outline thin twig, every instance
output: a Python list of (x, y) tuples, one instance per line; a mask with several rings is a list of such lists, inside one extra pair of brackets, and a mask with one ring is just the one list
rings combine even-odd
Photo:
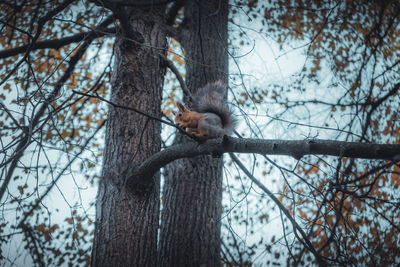
[(165, 55), (161, 54), (160, 55), (161, 57), (168, 68), (174, 73), (180, 84), (182, 89), (186, 94), (189, 97), (190, 101), (193, 99), (191, 93), (188, 88), (179, 71), (176, 67), (171, 60), (168, 59)]
[(305, 233), (292, 216), (291, 216), (289, 211), (283, 205), (275, 195), (256, 178), (251, 174), (243, 164), (233, 153), (228, 153), (232, 159), (253, 182), (269, 196), (286, 216), (292, 224), (293, 228), (299, 232), (303, 238), (300, 242), (304, 243), (307, 248), (313, 253), (320, 266), (327, 266), (324, 260), (317, 252)]

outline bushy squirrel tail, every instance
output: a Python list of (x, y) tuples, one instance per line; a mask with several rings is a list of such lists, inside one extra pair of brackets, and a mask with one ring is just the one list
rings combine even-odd
[(194, 96), (193, 106), (193, 110), (200, 113), (212, 113), (217, 115), (221, 118), (221, 122), (224, 129), (226, 135), (230, 135), (233, 131), (236, 125), (236, 120), (234, 117), (232, 112), (227, 104), (225, 100), (227, 86), (220, 81), (216, 81), (216, 82), (208, 84), (206, 86), (199, 89)]

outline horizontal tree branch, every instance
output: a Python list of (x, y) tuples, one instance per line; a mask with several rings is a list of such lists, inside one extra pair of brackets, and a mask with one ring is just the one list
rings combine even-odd
[[(73, 43), (79, 42), (90, 36), (95, 35), (98, 37), (101, 37), (107, 34), (116, 32), (115, 26), (110, 28), (98, 28), (88, 32), (84, 32), (80, 33), (70, 36), (58, 39), (48, 40), (37, 42), (32, 45), (31, 50), (44, 49), (52, 48), (53, 49), (58, 49), (63, 46)], [(15, 48), (0, 51), (0, 58), (5, 58), (17, 55), (26, 52), (30, 44), (26, 44)]]
[(154, 173), (167, 164), (177, 159), (208, 154), (217, 155), (221, 155), (228, 152), (245, 153), (255, 153), (265, 155), (282, 155), (291, 156), (298, 159), (306, 155), (321, 155), (356, 158), (365, 159), (385, 160), (400, 161), (400, 144), (373, 144), (349, 142), (325, 140), (280, 140), (254, 139), (234, 138), (225, 136), (224, 138), (210, 139), (202, 143), (192, 142), (174, 145), (150, 157), (139, 166), (128, 168), (124, 174), (126, 177), (126, 185), (132, 188), (140, 187), (149, 183)]

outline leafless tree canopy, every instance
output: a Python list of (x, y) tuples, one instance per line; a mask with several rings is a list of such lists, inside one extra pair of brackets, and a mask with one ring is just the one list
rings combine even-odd
[[(65, 264), (76, 266), (266, 266), (275, 265), (392, 266), (400, 264), (400, 117), (400, 4), (396, 1), (327, 1), (305, 0), (249, 1), (233, 0), (181, 1), (106, 0), (92, 1), (33, 1), (5, 0), (0, 3), (0, 241), (0, 258), (5, 266), (57, 266)], [(175, 125), (172, 114), (178, 100), (190, 105), (198, 88), (218, 80), (228, 85), (227, 101), (234, 111), (238, 126), (233, 135), (215, 139), (201, 140)]]

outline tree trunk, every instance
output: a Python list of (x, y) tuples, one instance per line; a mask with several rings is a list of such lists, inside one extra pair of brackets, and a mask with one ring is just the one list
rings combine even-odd
[[(161, 146), (160, 135), (161, 130), (160, 123), (155, 121), (150, 121), (145, 117), (134, 112), (110, 106), (107, 124), (104, 162), (102, 178), (99, 185), (96, 207), (96, 223), (95, 236), (92, 254), (92, 266), (156, 266), (157, 254), (157, 234), (159, 219), (159, 173), (155, 175), (153, 181), (147, 187), (130, 190), (124, 186), (125, 178), (122, 173), (129, 166), (140, 163), (151, 155), (159, 151)], [(123, 30), (123, 37), (118, 37), (116, 43), (116, 52), (112, 86), (111, 101), (120, 105), (132, 106), (156, 117), (161, 117), (161, 92), (163, 84), (164, 70), (160, 60), (159, 53), (165, 53), (166, 43), (166, 37), (164, 31), (160, 28), (164, 22), (165, 7), (158, 5), (147, 9), (135, 7), (126, 11), (125, 22), (120, 19)]]
[[(222, 159), (209, 156), (200, 156), (195, 158), (178, 160), (167, 166), (165, 170), (165, 182), (163, 194), (163, 203), (162, 220), (160, 236), (160, 247), (159, 260), (160, 266), (220, 266), (220, 222), (222, 207), (221, 201), (222, 197)], [(189, 33), (183, 36), (182, 44), (186, 53), (186, 83), (192, 92), (210, 82), (220, 80), (227, 84), (228, 80), (227, 25), (228, 10), (227, 1), (187, 1), (185, 8), (185, 17), (184, 22)], [(179, 135), (176, 142), (182, 142), (185, 138)]]

